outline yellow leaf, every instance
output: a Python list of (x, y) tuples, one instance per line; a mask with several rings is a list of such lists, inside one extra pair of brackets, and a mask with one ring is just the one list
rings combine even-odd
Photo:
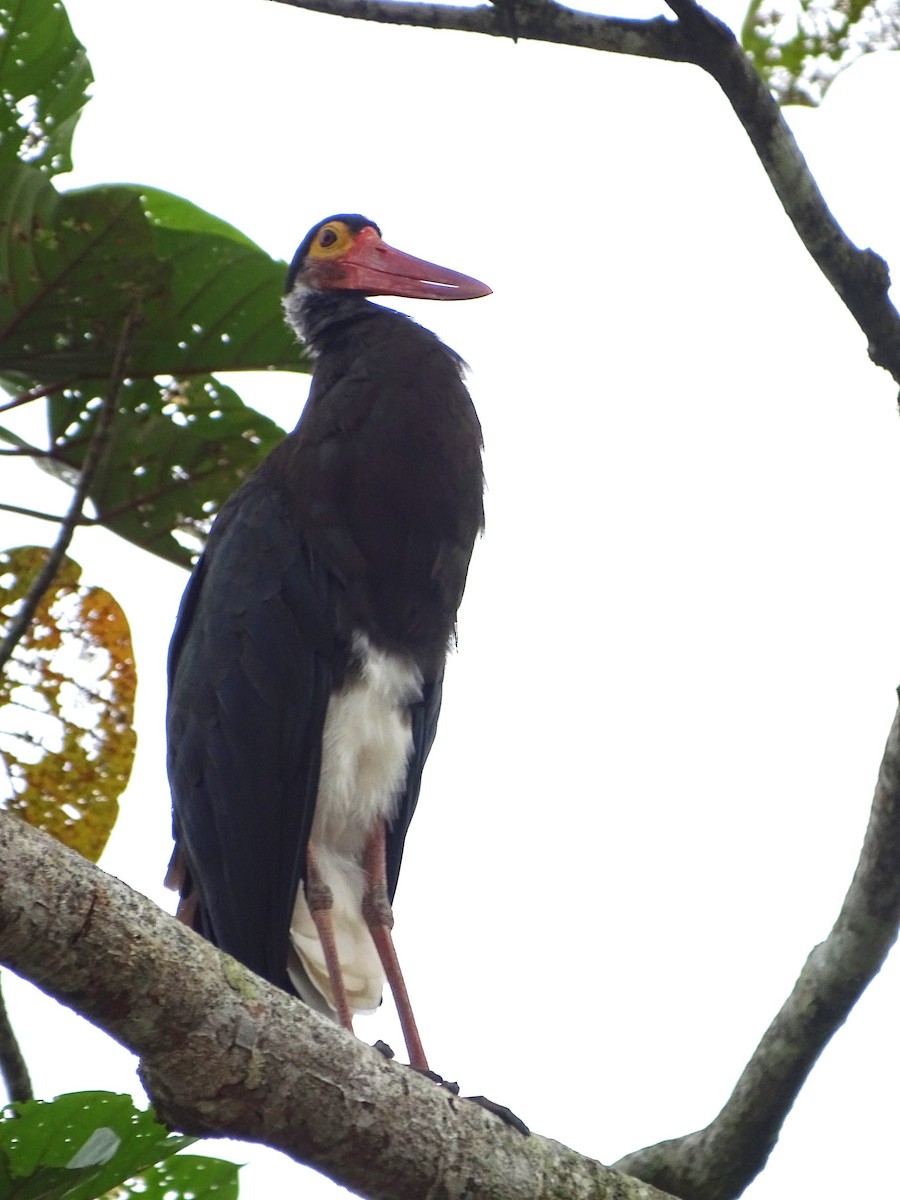
[[(43, 597), (31, 625), (14, 652), (0, 685), (0, 759), (7, 779), (0, 779), (0, 807), (43, 829), (95, 862), (99, 858), (118, 815), (118, 799), (130, 777), (136, 744), (133, 722), (136, 675), (128, 621), (115, 599), (105, 590), (80, 584), (81, 567), (66, 557), (52, 584)], [(7, 622), (15, 613), (48, 553), (42, 547), (21, 547), (0, 553), (0, 621)]]

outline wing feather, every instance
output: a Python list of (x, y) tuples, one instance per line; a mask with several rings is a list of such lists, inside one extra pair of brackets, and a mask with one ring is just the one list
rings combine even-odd
[(286, 972), (288, 930), (296, 891), (304, 872), (306, 846), (314, 812), (321, 753), (321, 730), (340, 652), (332, 637), (331, 584), (291, 521), (277, 491), (255, 476), (225, 506), (182, 602), (170, 653), (170, 696), (167, 725), (176, 843), (187, 874), (186, 886), (198, 894), (192, 924), (211, 941), (278, 985), (290, 989)]

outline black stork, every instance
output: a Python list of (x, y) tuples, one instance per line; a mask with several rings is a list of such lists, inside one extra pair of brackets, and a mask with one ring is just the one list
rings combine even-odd
[(393, 945), (391, 909), (407, 830), (418, 799), (422, 769), (435, 735), (444, 669), (475, 539), (483, 526), (481, 429), (462, 377), (463, 361), (430, 331), (365, 297), (383, 295), (449, 300), (486, 296), (491, 289), (471, 278), (405, 254), (386, 245), (376, 224), (360, 216), (341, 214), (317, 224), (303, 240), (290, 266), (284, 301), (286, 318), (314, 356), (315, 368), (308, 400), (296, 427), (222, 508), (182, 600), (169, 656), (168, 756), (176, 847), (167, 881), (181, 891), (180, 918), (260, 975), (352, 1029), (352, 1014), (377, 1008), (386, 978), (395, 997), (411, 1065), (428, 1070)]

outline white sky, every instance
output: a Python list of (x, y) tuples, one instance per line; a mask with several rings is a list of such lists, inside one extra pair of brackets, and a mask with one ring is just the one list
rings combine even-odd
[[(832, 926), (855, 863), (900, 675), (896, 525), (900, 455), (894, 386), (867, 361), (864, 339), (797, 241), (725, 100), (699, 70), (556, 47), (366, 26), (251, 2), (69, 0), (68, 9), (98, 79), (75, 143), (76, 184), (133, 180), (178, 192), (236, 224), (272, 253), (289, 259), (309, 225), (336, 210), (364, 211), (396, 246), (485, 279), (496, 295), (472, 304), (407, 306), (467, 358), (487, 444), (487, 533), (475, 554), (442, 716), (397, 894), (397, 938), (429, 1057), (437, 1071), (513, 1107), (533, 1128), (604, 1160), (701, 1126), (715, 1115), (813, 945)], [(900, 964), (895, 955), (824, 1055), (750, 1197), (881, 1195), (895, 1154)], [(165, 650), (185, 574), (99, 532), (88, 532), (73, 548), (89, 581), (110, 585), (131, 617), (139, 664), (139, 759), (103, 866), (157, 899), (170, 845), (162, 727)], [(821, 111), (790, 114), (802, 146), (847, 233), (900, 265), (896, 139), (900, 59), (868, 59), (840, 79)], [(137, 1089), (132, 1058), (25, 986), (5, 983), (40, 1095), (87, 1088)], [(335, 1196), (336, 1188), (268, 1151), (221, 1144), (210, 1149), (244, 1162), (242, 1197)], [(290, 428), (303, 405), (303, 378), (244, 380), (242, 395)], [(8, 470), (4, 498), (61, 510), (65, 495), (38, 473)], [(3, 546), (49, 539), (50, 527), (3, 517)], [(358, 1033), (403, 1046), (387, 1004)], [(735, 24), (744, 4), (723, 0), (712, 8)], [(653, 15), (653, 6), (621, 5), (628, 15)]]

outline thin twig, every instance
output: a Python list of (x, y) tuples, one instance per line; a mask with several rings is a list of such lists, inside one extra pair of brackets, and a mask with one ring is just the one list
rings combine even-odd
[(16, 616), (12, 619), (0, 649), (0, 670), (4, 667), (34, 616), (40, 602), (61, 564), (76, 528), (81, 522), (81, 513), (106, 447), (117, 405), (134, 331), (139, 315), (139, 301), (136, 300), (124, 322), (113, 362), (109, 383), (91, 440), (87, 448), (79, 479), (68, 510), (60, 525), (58, 536), (43, 565), (28, 591)]
[(67, 384), (61, 383), (50, 383), (37, 386), (5, 402), (0, 405), (0, 413), (6, 412), (38, 399), (52, 395), (64, 389)]
[(15, 457), (46, 458), (52, 458), (56, 457), (55, 451), (41, 448), (26, 443), (20, 446), (0, 448), (0, 456)]
[(788, 999), (767, 1030), (720, 1114), (703, 1130), (629, 1154), (615, 1164), (617, 1168), (688, 1200), (728, 1200), (739, 1195), (766, 1164), (784, 1120), (819, 1056), (882, 965), (897, 938), (900, 914), (900, 709), (891, 727), (879, 773), (869, 822), (856, 872), (830, 936), (812, 950)]
[[(104, 510), (101, 519), (103, 523), (107, 523), (111, 520), (178, 493), (184, 486), (184, 480), (174, 480), (152, 491), (147, 492), (113, 507)], [(221, 474), (223, 468), (221, 464), (217, 464), (202, 471), (196, 471), (191, 474), (189, 482), (192, 486)]]
[[(48, 513), (7, 503), (0, 503), (0, 511), (3, 511), (36, 519), (50, 522), (58, 525), (66, 519), (66, 514), (56, 514)], [(80, 515), (75, 524), (80, 525), (93, 525), (98, 523), (95, 518)]]
[(34, 1093), (27, 1065), (9, 1019), (4, 998), (0, 990), (0, 1073), (9, 1101), (21, 1102), (33, 1099)]

